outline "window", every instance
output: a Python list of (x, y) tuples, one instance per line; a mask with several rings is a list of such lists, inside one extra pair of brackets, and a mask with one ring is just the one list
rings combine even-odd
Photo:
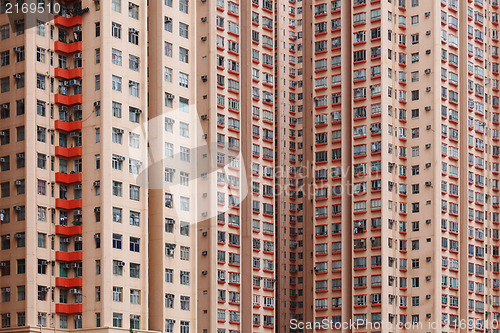
[(180, 22), (179, 25), (179, 33), (180, 37), (187, 38), (185, 39), (189, 38), (189, 26), (187, 24)]
[(130, 289), (130, 303), (133, 304), (140, 304), (140, 290), (134, 289)]
[(121, 0), (112, 0), (112, 10), (117, 12), (120, 13), (121, 13)]
[(136, 19), (139, 19), (139, 6), (131, 2), (129, 2), (129, 17)]
[(165, 56), (172, 57), (173, 57), (173, 47), (172, 43), (166, 42), (165, 42), (164, 46), (164, 50)]
[(133, 44), (135, 45), (139, 45), (139, 31), (138, 31), (133, 28), (129, 28), (128, 35), (128, 41)]
[(140, 89), (140, 84), (137, 82), (133, 81), (129, 81), (129, 95), (136, 97), (139, 97)]
[(140, 264), (134, 263), (130, 263), (130, 277), (133, 278), (140, 278)]
[(121, 66), (122, 64), (122, 53), (121, 51), (116, 49), (112, 49), (112, 63), (116, 65)]
[(118, 76), (113, 75), (112, 78), (112, 90), (120, 92), (122, 91), (122, 78)]
[(118, 249), (122, 249), (122, 235), (117, 234), (113, 234), (113, 237), (112, 242), (113, 248)]
[(129, 187), (130, 193), (130, 200), (140, 201), (140, 187), (135, 185), (130, 185), (130, 189)]
[(140, 58), (136, 56), (132, 55), (129, 55), (129, 69), (133, 70), (134, 71), (139, 72), (140, 66)]
[(135, 252), (140, 252), (140, 239), (135, 237), (130, 237), (130, 251)]
[(120, 24), (113, 22), (112, 23), (112, 36), (116, 38), (121, 39), (121, 30), (122, 28)]
[(113, 327), (122, 327), (123, 318), (123, 314), (119, 313), (113, 313)]
[(181, 72), (179, 72), (179, 85), (182, 87), (188, 88), (189, 84), (189, 75)]
[(187, 14), (188, 12), (189, 5), (188, 7), (189, 0), (179, 0), (179, 10), (182, 12)]
[(189, 50), (181, 47), (179, 47), (179, 59), (181, 62), (188, 63), (189, 59)]

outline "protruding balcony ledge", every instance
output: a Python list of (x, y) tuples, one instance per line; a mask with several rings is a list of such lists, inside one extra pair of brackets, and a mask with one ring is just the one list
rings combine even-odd
[(70, 278), (56, 277), (55, 281), (56, 287), (70, 288), (81, 287), (82, 287), (82, 278)]
[(67, 28), (82, 24), (82, 16), (80, 15), (71, 17), (67, 17), (61, 16), (57, 15), (59, 16), (55, 16), (54, 20), (54, 24), (57, 25), (62, 26)]
[(71, 262), (78, 261), (82, 261), (82, 251), (72, 252), (70, 252), (56, 251), (56, 261), (64, 261)]
[(81, 183), (82, 181), (82, 173), (77, 173), (67, 174), (58, 172), (55, 174), (55, 178), (56, 182), (64, 183), (66, 184)]
[(67, 148), (59, 146), (56, 146), (55, 148), (55, 152), (56, 156), (60, 156), (68, 158), (73, 157), (78, 157), (82, 155), (82, 147), (77, 147)]
[(69, 96), (64, 95), (60, 94), (55, 94), (55, 103), (60, 104), (68, 105), (81, 104), (82, 102), (82, 96), (81, 94), (77, 94)]
[(54, 76), (57, 78), (61, 78), (67, 80), (77, 78), (81, 78), (83, 73), (81, 72), (83, 72), (82, 68), (65, 69), (63, 68), (58, 67), (54, 69)]
[(82, 313), (82, 304), (56, 304), (55, 307), (55, 312), (58, 313), (71, 314), (75, 314)]
[(81, 209), (82, 207), (82, 199), (67, 200), (61, 199), (57, 198), (59, 199), (56, 199), (56, 208), (60, 209), (69, 210)]
[(82, 227), (81, 225), (73, 226), (69, 227), (69, 226), (56, 225), (56, 227), (55, 231), (56, 235), (62, 235), (69, 236), (82, 235)]
[(61, 41), (55, 41), (54, 44), (54, 49), (56, 52), (60, 52), (68, 54), (76, 52), (81, 52), (82, 50), (82, 42), (65, 43)]

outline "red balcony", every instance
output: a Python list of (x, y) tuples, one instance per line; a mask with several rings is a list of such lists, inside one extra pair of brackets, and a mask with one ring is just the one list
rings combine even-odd
[(70, 80), (68, 79), (81, 78), (82, 76), (82, 68), (78, 68), (70, 69), (71, 70), (60, 68), (59, 67), (54, 69), (54, 74), (56, 78), (61, 79)]
[(56, 41), (55, 43), (54, 41), (54, 50), (57, 52), (68, 53), (66, 54), (83, 51), (82, 50), (82, 42), (66, 43), (60, 41)]
[(70, 210), (81, 209), (82, 207), (82, 199), (67, 200), (61, 199), (57, 198), (59, 199), (56, 199), (56, 208), (66, 210)]
[(74, 157), (78, 157), (82, 156), (82, 147), (78, 147), (66, 148), (58, 146), (55, 147), (55, 152), (56, 156), (59, 156), (69, 158)]
[(56, 261), (66, 261), (70, 262), (77, 261), (82, 261), (82, 251), (72, 252), (70, 252), (56, 251), (56, 256), (55, 254)]
[(56, 287), (71, 288), (83, 287), (82, 286), (82, 278), (68, 278), (56, 277), (55, 281)]
[(73, 314), (82, 313), (82, 304), (56, 304), (55, 309), (56, 313)]
[(68, 122), (60, 120), (56, 120), (55, 123), (55, 129), (61, 131), (70, 132), (78, 130), (82, 130), (82, 121), (74, 121)]
[(66, 184), (81, 183), (82, 181), (82, 173), (78, 173), (68, 174), (58, 172), (58, 173), (55, 174), (55, 178), (56, 182), (64, 183)]
[(59, 16), (55, 16), (54, 23), (56, 25), (62, 26), (67, 28), (82, 24), (82, 16), (78, 15), (80, 16), (67, 17)]
[(82, 96), (81, 94), (77, 94), (69, 96), (64, 95), (60, 94), (55, 94), (55, 103), (60, 104), (68, 105), (81, 104), (82, 102)]
[(82, 235), (82, 226), (73, 226), (69, 227), (69, 226), (56, 225), (56, 227), (55, 231), (56, 235), (62, 235), (69, 236)]

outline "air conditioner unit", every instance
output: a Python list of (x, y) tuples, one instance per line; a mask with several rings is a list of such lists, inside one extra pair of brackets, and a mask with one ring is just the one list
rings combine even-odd
[(82, 184), (78, 184), (74, 186), (74, 189), (77, 190), (81, 190), (82, 188)]
[(206, 237), (208, 234), (206, 231), (204, 232), (202, 232), (202, 236)]
[(206, 178), (207, 177), (207, 173), (202, 173), (201, 176), (202, 178)]
[(207, 254), (207, 251), (203, 251), (202, 254), (204, 256), (208, 255)]
[(68, 263), (63, 263), (62, 265), (62, 269), (63, 268), (67, 269), (71, 267), (72, 266)]
[(17, 156), (16, 157), (20, 159), (23, 159), (24, 157), (24, 153), (19, 153), (15, 155)]
[(425, 279), (426, 281), (430, 281), (431, 280), (431, 276), (426, 276)]
[(94, 101), (94, 105), (93, 103), (94, 107), (100, 107), (100, 101), (96, 101), (95, 103)]
[(203, 193), (202, 196), (203, 198), (207, 198), (208, 194), (207, 193)]
[(165, 23), (171, 23), (172, 22), (172, 18), (168, 17), (165, 17)]
[(202, 271), (202, 275), (206, 275), (209, 273), (206, 271)]
[(76, 111), (82, 111), (82, 109), (83, 109), (81, 104), (77, 104), (79, 105), (75, 105), (73, 109)]
[(6, 136), (7, 134), (7, 132), (5, 131), (0, 131), (0, 136)]
[(70, 238), (69, 237), (65, 237), (60, 240), (64, 243), (70, 243)]
[(202, 214), (202, 217), (207, 217), (207, 212), (202, 212), (201, 216)]
[(208, 116), (206, 115), (202, 115), (201, 118), (203, 120), (207, 120), (208, 118)]
[(6, 159), (4, 158), (0, 158), (0, 163), (5, 163), (6, 161)]
[(425, 166), (427, 168), (431, 167), (431, 163), (426, 163)]
[(68, 107), (64, 105), (60, 106), (60, 111), (65, 112), (69, 111), (68, 110)]
[(430, 111), (431, 110), (431, 106), (427, 106), (423, 109), (425, 109), (425, 111)]
[(78, 264), (76, 263), (71, 263), (71, 268), (77, 268), (78, 266)]
[(430, 125), (426, 125), (426, 128), (427, 130), (431, 130), (432, 126)]
[(101, 234), (98, 233), (94, 234), (94, 239), (100, 239), (100, 235)]
[(431, 12), (425, 12), (425, 17), (429, 17), (431, 14)]
[(426, 299), (431, 299), (431, 295), (429, 294), (427, 294), (426, 297)]
[(100, 207), (96, 207), (95, 209), (94, 207), (94, 212), (97, 213), (101, 212), (100, 211)]
[(82, 215), (82, 211), (80, 210), (76, 210), (72, 213), (74, 213), (74, 215)]
[(79, 294), (81, 293), (80, 289), (76, 288), (71, 288), (70, 290), (70, 294)]
[(10, 240), (10, 235), (6, 235), (5, 234), (4, 239), (9, 240)]
[(431, 223), (431, 219), (427, 219), (426, 222), (426, 224), (430, 224)]
[(426, 316), (427, 318), (431, 318), (431, 313), (427, 313)]
[(80, 26), (75, 26), (73, 29), (74, 32), (78, 32), (82, 31), (82, 27)]
[(172, 94), (171, 93), (167, 93), (166, 96), (167, 99), (171, 100), (175, 98), (176, 97)]
[(0, 262), (0, 267), (5, 267), (6, 263), (4, 262)]
[(116, 264), (120, 267), (124, 267), (125, 266), (125, 262), (121, 261), (120, 261)]
[(22, 185), (22, 181), (20, 180), (16, 180), (15, 182), (14, 180), (14, 185), (17, 186), (21, 186)]
[(429, 262), (431, 261), (431, 257), (426, 257), (426, 261)]
[(16, 233), (14, 236), (14, 238), (19, 239), (23, 237), (23, 235), (19, 233)]
[(77, 242), (81, 242), (83, 240), (82, 237), (83, 236), (76, 236), (75, 238), (74, 236), (74, 241)]
[(124, 161), (126, 160), (126, 157), (122, 156), (121, 155), (121, 160)]
[(202, 36), (204, 37), (201, 37), (202, 42), (203, 41), (207, 41), (207, 37), (206, 36)]
[(431, 144), (426, 144), (425, 147), (427, 149), (431, 148)]
[(429, 48), (427, 51), (426, 49), (426, 54), (431, 54), (431, 50)]
[(206, 82), (208, 78), (207, 75), (203, 75), (202, 77), (201, 75), (201, 80), (204, 82)]
[(49, 263), (49, 261), (45, 260), (41, 260), (40, 264), (44, 266), (47, 266)]
[(82, 57), (82, 52), (78, 52), (74, 54), (73, 57), (75, 59), (81, 59)]
[(426, 92), (430, 92), (431, 91), (431, 87), (426, 87)]
[(41, 289), (43, 290), (41, 291), (45, 292), (49, 292), (50, 289), (47, 287), (45, 287)]
[(70, 135), (72, 137), (79, 137), (80, 136), (79, 132), (71, 132)]
[(17, 211), (21, 211), (22, 207), (20, 206), (14, 206), (14, 210)]
[(207, 22), (207, 17), (202, 17), (201, 20), (203, 22)]
[(18, 53), (23, 51), (23, 48), (21, 47), (14, 47), (13, 50), (15, 53)]
[(74, 318), (76, 320), (81, 320), (82, 319), (82, 315), (75, 315)]
[(431, 69), (430, 68), (426, 68), (428, 69), (425, 69), (425, 74), (430, 74), (431, 73)]
[(15, 74), (13, 75), (14, 79), (21, 79), (22, 77), (22, 75), (20, 74)]
[(429, 181), (426, 181), (425, 184), (425, 186), (430, 186), (433, 184)]
[(100, 186), (100, 181), (94, 181), (93, 184), (94, 187), (96, 187)]

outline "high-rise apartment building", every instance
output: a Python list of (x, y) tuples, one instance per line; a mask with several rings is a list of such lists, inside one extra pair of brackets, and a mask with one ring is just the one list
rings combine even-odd
[(277, 105), (282, 120), (277, 121), (277, 165), (282, 171), (280, 194), (277, 201), (278, 253), (278, 291), (277, 326), (279, 331), (289, 331), (290, 320), (321, 323), (325, 320), (340, 324), (355, 321), (362, 323), (355, 331), (397, 331), (386, 327), (381, 329), (370, 325), (382, 321), (393, 325), (417, 323), (410, 331), (499, 331), (490, 324), (499, 317), (498, 208), (498, 1), (422, 1), (416, 0), (283, 2), (277, 6), (277, 90)]
[(410, 325), (411, 332), (498, 332), (491, 322), (500, 319), (500, 185), (500, 132), (498, 1), (350, 0), (287, 1), (283, 0), (69, 0), (58, 2), (1, 0), (0, 14), (0, 332), (70, 332), (80, 328), (92, 333), (128, 331), (178, 333), (305, 332), (327, 327), (358, 322), (358, 327), (341, 331), (395, 332), (404, 330), (390, 325)]

